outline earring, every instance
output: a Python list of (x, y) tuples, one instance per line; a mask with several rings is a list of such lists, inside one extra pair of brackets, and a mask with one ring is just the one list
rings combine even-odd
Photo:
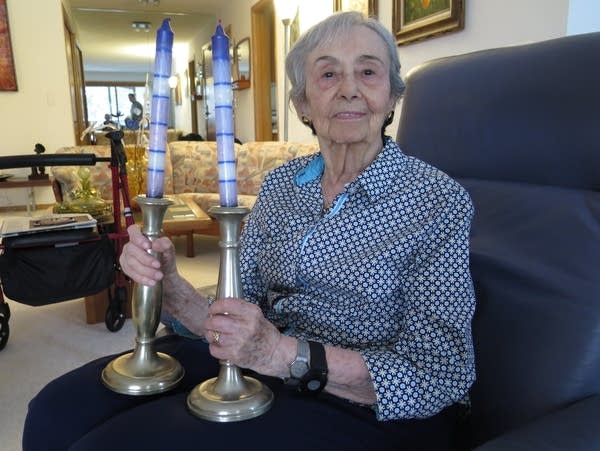
[(303, 115), (302, 117), (301, 115), (301, 122), (305, 125), (311, 129), (313, 135), (316, 135), (316, 131), (314, 127), (313, 123), (310, 119)]
[(393, 109), (388, 115), (385, 120), (383, 126), (385, 127), (389, 125), (393, 122), (395, 112)]

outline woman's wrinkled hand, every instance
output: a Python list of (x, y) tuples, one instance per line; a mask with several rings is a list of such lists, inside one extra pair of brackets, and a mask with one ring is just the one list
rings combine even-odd
[[(161, 237), (151, 242), (141, 231), (138, 225), (130, 225), (127, 230), (129, 237), (129, 242), (125, 244), (121, 253), (119, 260), (122, 269), (134, 282), (149, 286), (153, 286), (166, 276), (177, 273), (175, 250), (171, 241), (165, 237)], [(159, 254), (159, 259), (148, 252), (151, 251)]]
[(261, 310), (257, 305), (240, 299), (227, 298), (217, 300), (209, 307), (209, 316), (205, 323), (205, 336), (210, 345), (210, 352), (216, 359), (229, 360), (236, 365), (243, 368), (248, 368), (265, 375), (277, 375), (280, 371), (276, 362), (273, 358), (283, 336), (276, 327), (265, 318)]

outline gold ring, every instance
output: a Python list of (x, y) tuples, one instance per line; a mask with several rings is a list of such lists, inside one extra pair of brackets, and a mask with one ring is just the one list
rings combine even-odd
[(219, 331), (213, 331), (213, 336), (212, 334), (213, 342), (214, 343), (219, 343), (220, 335), (221, 335)]

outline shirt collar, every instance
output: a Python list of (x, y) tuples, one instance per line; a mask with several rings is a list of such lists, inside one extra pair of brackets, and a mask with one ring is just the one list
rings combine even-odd
[[(388, 136), (386, 135), (383, 148), (372, 163), (359, 175), (353, 184), (356, 189), (360, 189), (365, 192), (371, 201), (377, 201), (388, 189), (397, 175), (405, 157), (398, 145)], [(297, 171), (294, 180), (297, 187), (301, 186), (314, 181), (320, 180), (324, 170), (324, 159), (321, 153), (317, 153), (306, 165)]]

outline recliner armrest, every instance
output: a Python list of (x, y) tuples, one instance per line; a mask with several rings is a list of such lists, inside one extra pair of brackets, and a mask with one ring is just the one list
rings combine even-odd
[(588, 451), (592, 449), (600, 449), (600, 395), (595, 395), (572, 404), (565, 408), (540, 418), (524, 426), (508, 432), (485, 443), (474, 450), (478, 451), (547, 451), (551, 450), (562, 451)]

